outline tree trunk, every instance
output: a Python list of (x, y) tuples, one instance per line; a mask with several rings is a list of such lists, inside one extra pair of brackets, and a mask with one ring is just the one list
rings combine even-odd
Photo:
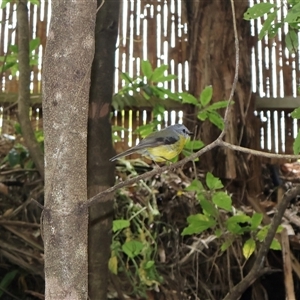
[(44, 157), (43, 152), (39, 144), (36, 139), (29, 117), (30, 101), (30, 77), (31, 69), (29, 63), (29, 30), (28, 15), (27, 0), (20, 0), (17, 7), (17, 18), (18, 40), (18, 44), (19, 52), (18, 50), (19, 70), (20, 73), (19, 78), (19, 84), (18, 107), (18, 118), (21, 128), (23, 137), (27, 148), (34, 163), (42, 178), (44, 178)]
[[(114, 164), (109, 161), (109, 158), (113, 156), (114, 152), (112, 145), (112, 136), (110, 120), (111, 104), (112, 99), (115, 67), (115, 58), (116, 42), (118, 30), (119, 8), (119, 1), (106, 1), (97, 14), (95, 36), (95, 54), (92, 69), (92, 75), (90, 93), (89, 115), (88, 124), (88, 196), (89, 198), (106, 189), (114, 184)], [(110, 251), (112, 223), (113, 199), (104, 203), (98, 203), (90, 207), (89, 214), (90, 218), (89, 231), (89, 297), (93, 300), (99, 300), (106, 299), (107, 295), (108, 271), (108, 260), (110, 256)], [(102, 0), (98, 0), (98, 6), (102, 4)]]
[(87, 134), (88, 108), (91, 68), (94, 52), (94, 36), (96, 12), (96, 1), (85, 1), (53, 0), (52, 5), (52, 17), (44, 60), (43, 97), (43, 116), (45, 140), (45, 205), (43, 216), (45, 259), (45, 274), (46, 286), (45, 293), (46, 299), (70, 299), (74, 300), (81, 299), (87, 300), (88, 294), (88, 258), (87, 254), (88, 210), (82, 204), (87, 200)]
[[(232, 9), (230, 0), (200, 1), (186, 1), (186, 4), (189, 27), (189, 54), (190, 76), (190, 92), (197, 97), (206, 85), (213, 85), (213, 102), (229, 99), (234, 77), (236, 62)], [(250, 148), (255, 143), (254, 138), (255, 133), (254, 126), (258, 121), (254, 116), (254, 98), (251, 93), (251, 69), (250, 62), (251, 46), (250, 25), (248, 21), (243, 20), (243, 15), (248, 6), (248, 0), (234, 1), (240, 51), (239, 71), (238, 82), (234, 97), (235, 104), (230, 107), (229, 122), (226, 132), (225, 141)], [(201, 157), (200, 164), (206, 171), (213, 171), (216, 176), (230, 180), (238, 181), (243, 185), (247, 184), (251, 188), (253, 193), (261, 191), (261, 184), (253, 176), (260, 170), (255, 157), (249, 157), (223, 148), (217, 148)], [(200, 126), (199, 134), (202, 141), (208, 144), (218, 137), (220, 130), (206, 120)], [(195, 121), (190, 126), (197, 124), (195, 110), (190, 106), (187, 112), (190, 118)]]

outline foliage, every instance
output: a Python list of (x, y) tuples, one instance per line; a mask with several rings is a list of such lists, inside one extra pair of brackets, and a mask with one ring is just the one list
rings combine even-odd
[[(34, 167), (34, 163), (29, 154), (29, 152), (27, 148), (22, 144), (22, 133), (21, 128), (19, 123), (15, 123), (15, 133), (16, 141), (14, 145), (3, 160), (1, 164), (8, 163), (9, 166), (13, 168), (17, 166), (20, 166), (21, 168), (28, 169), (33, 169)], [(41, 148), (44, 148), (44, 135), (42, 130), (38, 130), (36, 131), (35, 132), (35, 137)]]
[[(12, 76), (16, 76), (17, 73), (19, 69), (18, 56), (18, 52), (19, 50), (17, 45), (11, 45), (10, 44), (9, 49), (10, 52), (3, 56), (0, 56), (0, 61), (2, 64), (2, 72), (9, 70), (11, 71)], [(38, 64), (38, 54), (34, 54), (34, 50), (36, 50), (40, 44), (40, 40), (39, 38), (35, 38), (30, 41), (29, 48), (29, 52), (30, 52), (29, 56), (30, 60), (29, 62), (30, 66), (34, 66)]]
[[(285, 4), (284, 1), (279, 7), (274, 3), (266, 2), (256, 3), (246, 11), (244, 15), (244, 19), (248, 20), (260, 18), (266, 16), (264, 23), (259, 34), (259, 39), (263, 39), (267, 35), (270, 39), (275, 37), (278, 33), (278, 29), (283, 29), (287, 24), (288, 31), (285, 35), (285, 44), (288, 50), (292, 53), (298, 52), (299, 42), (300, 16), (300, 0), (288, 0), (288, 10), (286, 15), (283, 20), (279, 21), (277, 17), (280, 9), (282, 9)], [(300, 154), (300, 129), (299, 131), (293, 145), (294, 154)], [(300, 118), (300, 112), (299, 107), (292, 112), (291, 117), (298, 119)]]
[[(206, 187), (196, 178), (186, 189), (187, 192), (193, 192), (203, 212), (197, 214), (191, 215), (187, 218), (188, 226), (183, 230), (182, 234), (183, 236), (187, 235), (200, 234), (206, 231), (213, 233), (217, 238), (221, 240), (221, 251), (225, 251), (236, 242), (243, 241), (243, 255), (246, 260), (253, 254), (256, 249), (257, 242), (262, 242), (267, 234), (269, 226), (263, 226), (261, 224), (263, 217), (261, 213), (254, 213), (251, 217), (233, 207), (231, 196), (221, 190), (224, 187), (219, 178), (214, 177), (211, 173), (207, 173), (206, 176), (205, 183)], [(280, 250), (281, 248), (279, 243), (275, 238), (271, 245), (271, 249), (276, 250)], [(283, 228), (278, 228), (279, 233)]]
[[(117, 197), (122, 199), (122, 206), (123, 210), (118, 214), (121, 218), (116, 218), (113, 222), (113, 239), (111, 247), (111, 256), (109, 260), (109, 269), (114, 274), (125, 274), (132, 286), (132, 294), (146, 297), (146, 290), (153, 288), (161, 284), (162, 279), (157, 270), (156, 258), (157, 254), (157, 237), (155, 232), (151, 231), (151, 224), (156, 223), (155, 219), (159, 212), (152, 207), (154, 198), (154, 191), (149, 188), (145, 182), (142, 181), (135, 187), (137, 190), (142, 189), (149, 195), (145, 197), (145, 207), (138, 203), (134, 203), (131, 198), (127, 188), (121, 189), (118, 193)], [(130, 173), (130, 176), (137, 176), (136, 172), (130, 163), (126, 163), (125, 170)]]

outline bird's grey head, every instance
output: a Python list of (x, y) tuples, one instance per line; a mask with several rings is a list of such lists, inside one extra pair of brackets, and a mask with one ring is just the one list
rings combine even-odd
[(186, 137), (190, 136), (191, 135), (193, 134), (182, 124), (176, 124), (174, 125), (168, 126), (171, 128), (172, 126), (172, 129), (176, 131), (176, 132), (185, 136)]

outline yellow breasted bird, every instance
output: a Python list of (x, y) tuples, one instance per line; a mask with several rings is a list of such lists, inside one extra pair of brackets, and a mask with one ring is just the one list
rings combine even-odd
[(151, 133), (147, 136), (137, 145), (111, 158), (110, 161), (113, 161), (117, 159), (134, 153), (138, 153), (147, 158), (156, 162), (161, 162), (168, 161), (177, 156), (182, 150), (185, 144), (189, 139), (192, 134), (184, 125), (180, 124), (176, 124), (167, 127), (159, 131)]

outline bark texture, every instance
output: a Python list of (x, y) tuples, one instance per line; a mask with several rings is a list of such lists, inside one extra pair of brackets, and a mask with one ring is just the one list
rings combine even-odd
[[(189, 29), (189, 52), (190, 74), (190, 92), (198, 97), (206, 85), (213, 85), (213, 102), (229, 99), (234, 76), (236, 63), (235, 54), (235, 48), (232, 10), (230, 0), (200, 1), (186, 1)], [(238, 82), (234, 97), (235, 104), (230, 109), (229, 122), (225, 137), (225, 141), (238, 145), (249, 147), (256, 146), (252, 143), (255, 133), (255, 124), (260, 121), (254, 117), (254, 98), (251, 93), (251, 78), (250, 55), (252, 39), (250, 35), (250, 24), (242, 18), (248, 6), (248, 0), (235, 1), (236, 18), (240, 50), (239, 73)], [(260, 183), (254, 180), (258, 178), (255, 174), (260, 170), (260, 166), (257, 162), (257, 158), (251, 157), (226, 149), (217, 148), (201, 157), (201, 166), (208, 171), (213, 171), (215, 175), (230, 180), (237, 180), (251, 188), (254, 193), (261, 191)], [(199, 136), (207, 145), (219, 136), (221, 131), (208, 121), (200, 124)], [(194, 120), (189, 126), (193, 128), (198, 122), (193, 106), (188, 108), (189, 120)]]
[(17, 14), (18, 44), (19, 52), (18, 50), (19, 70), (19, 84), (18, 107), (18, 117), (22, 132), (23, 137), (31, 157), (37, 168), (42, 178), (44, 178), (44, 157), (43, 152), (35, 137), (35, 135), (29, 118), (30, 100), (30, 77), (31, 69), (29, 63), (29, 28), (28, 15), (27, 0), (20, 0), (17, 7)]
[(45, 255), (45, 272), (46, 288), (45, 293), (46, 299), (66, 299), (75, 300), (88, 298), (88, 253), (87, 248), (88, 236), (88, 209), (81, 205), (87, 198), (87, 134), (88, 108), (91, 68), (95, 48), (94, 37), (96, 10), (96, 1), (83, 1), (53, 0), (52, 5), (52, 17), (44, 60), (43, 89), (43, 116), (45, 140), (45, 206), (43, 214), (43, 220)]
[[(110, 120), (111, 104), (113, 92), (113, 87), (115, 67), (115, 58), (116, 42), (118, 30), (119, 8), (119, 0), (117, 1), (106, 1), (97, 14), (95, 36), (95, 54), (92, 69), (92, 75), (90, 93), (89, 115), (88, 124), (88, 197), (90, 198), (114, 184), (114, 164), (109, 161), (109, 158), (113, 156), (114, 152), (112, 145), (112, 136)], [(110, 256), (111, 232), (112, 224), (113, 198), (112, 200), (102, 203), (98, 203), (90, 207), (89, 216), (90, 223), (89, 226), (89, 297), (93, 300), (98, 300), (106, 299), (107, 295), (108, 267), (108, 260)], [(98, 6), (102, 4), (102, 0), (98, 0)]]

